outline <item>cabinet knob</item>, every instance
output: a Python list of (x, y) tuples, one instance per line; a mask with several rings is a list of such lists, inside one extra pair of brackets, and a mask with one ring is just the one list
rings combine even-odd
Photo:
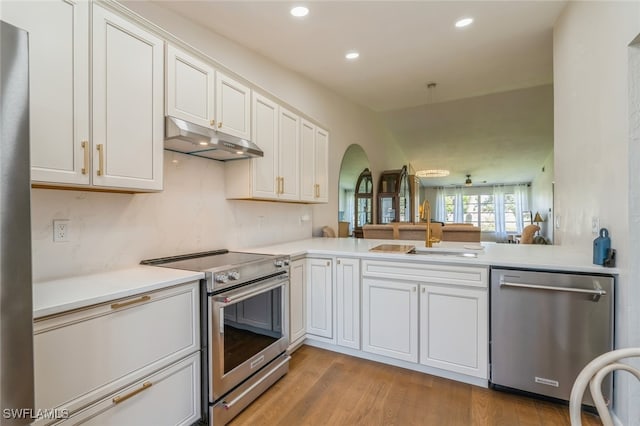
[(426, 291), (425, 287), (424, 289), (423, 287), (421, 291), (423, 292), (421, 293), (423, 293), (427, 292)]
[(342, 263), (341, 262), (340, 260), (337, 260), (337, 263), (338, 265)]
[(222, 121), (221, 123), (220, 121), (217, 126), (219, 128), (221, 128), (223, 125)]
[(417, 287), (414, 286), (412, 289), (413, 292), (416, 292), (417, 291)]
[(326, 266), (330, 266), (330, 261), (327, 261), (326, 264)]
[(215, 127), (215, 119), (211, 119), (210, 121), (210, 125), (213, 127)]

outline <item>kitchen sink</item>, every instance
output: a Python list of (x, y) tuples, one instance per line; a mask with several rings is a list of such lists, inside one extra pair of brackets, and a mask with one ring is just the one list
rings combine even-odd
[(408, 254), (422, 255), (431, 256), (447, 256), (456, 257), (475, 258), (479, 257), (477, 252), (463, 251), (437, 250), (419, 250), (417, 248), (407, 253)]

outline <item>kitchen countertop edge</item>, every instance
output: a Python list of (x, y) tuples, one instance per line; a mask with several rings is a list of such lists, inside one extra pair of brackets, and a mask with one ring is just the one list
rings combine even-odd
[(205, 277), (203, 273), (151, 266), (138, 266), (100, 273), (37, 282), (33, 283), (33, 318), (38, 319), (115, 300), (134, 296), (144, 293), (199, 280)]
[(363, 259), (376, 259), (403, 262), (420, 262), (454, 264), (474, 266), (497, 267), (554, 271), (616, 275), (620, 273), (620, 269), (600, 266), (590, 263), (591, 255), (589, 251), (574, 247), (555, 245), (554, 246), (483, 243), (484, 249), (476, 258), (415, 254), (391, 253), (382, 253), (370, 252), (369, 249), (379, 244), (411, 244), (416, 246), (423, 245), (423, 241), (407, 240), (384, 240), (317, 237), (271, 245), (248, 248), (241, 250), (258, 253), (288, 255), (293, 258), (307, 255), (316, 256), (334, 256), (357, 257)]

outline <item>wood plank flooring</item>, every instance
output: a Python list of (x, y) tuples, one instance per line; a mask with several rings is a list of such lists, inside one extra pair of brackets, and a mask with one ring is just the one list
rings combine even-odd
[[(393, 426), (420, 425), (455, 426), (480, 425), (505, 426), (570, 425), (568, 406), (561, 405), (456, 382), (421, 373), (348, 356), (304, 345), (292, 354), (289, 373), (246, 409), (229, 424), (234, 426), (249, 425), (360, 425), (373, 426), (378, 425)], [(583, 426), (602, 425), (598, 417), (590, 414), (583, 414)]]

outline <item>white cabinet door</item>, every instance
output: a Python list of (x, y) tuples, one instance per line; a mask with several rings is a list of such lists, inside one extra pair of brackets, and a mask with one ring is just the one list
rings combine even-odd
[(163, 122), (164, 118), (163, 97), (164, 93), (163, 76), (163, 41), (157, 37), (115, 14), (93, 4), (93, 143), (95, 148), (93, 158), (93, 184), (99, 186), (147, 190), (162, 190)]
[(284, 200), (299, 200), (300, 195), (299, 186), (299, 172), (300, 168), (299, 159), (300, 118), (292, 112), (280, 106), (279, 111), (279, 137), (278, 166), (280, 181), (280, 188), (278, 198)]
[(301, 123), (300, 152), (300, 199), (304, 201), (308, 201), (312, 202), (316, 201), (317, 189), (315, 179), (315, 143), (316, 127), (311, 123), (303, 119)]
[(216, 129), (225, 133), (245, 139), (250, 139), (251, 133), (250, 122), (251, 96), (251, 92), (249, 88), (220, 72), (216, 72)]
[[(278, 128), (279, 119), (278, 112), (278, 104), (259, 94), (253, 93), (253, 140), (263, 151), (265, 155), (261, 158), (256, 158), (251, 160), (252, 173), (252, 196), (260, 198), (269, 198), (273, 199), (277, 198), (278, 184), (277, 166), (278, 162), (278, 139), (279, 135)], [(246, 163), (236, 162), (230, 162), (229, 166), (237, 166), (241, 167), (247, 165)], [(242, 180), (245, 176), (236, 176), (226, 180)], [(242, 168), (236, 172), (242, 174)], [(234, 182), (228, 182), (229, 186)]]
[(343, 346), (360, 350), (360, 264), (359, 259), (339, 258), (336, 261), (336, 290), (337, 294), (336, 301), (337, 344)]
[(34, 182), (78, 184), (88, 185), (90, 181), (89, 162), (91, 148), (89, 142), (89, 43), (89, 4), (85, 1), (68, 1), (56, 0), (47, 2), (15, 1), (2, 2), (0, 9), (0, 19), (29, 32), (30, 127), (32, 178)]
[(488, 310), (487, 291), (482, 289), (467, 289), (441, 286), (421, 285), (420, 294), (420, 363), (430, 366), (487, 379), (488, 349)]
[(418, 362), (418, 299), (417, 284), (396, 281), (367, 278), (363, 278), (363, 351), (412, 362)]
[(128, 298), (123, 300), (36, 321), (34, 325), (34, 352), (35, 400), (37, 408), (66, 408), (72, 413), (145, 376), (200, 349), (199, 310), (199, 282), (188, 284)]
[(290, 331), (290, 343), (293, 344), (305, 336), (305, 306), (306, 302), (305, 297), (305, 260), (296, 260), (291, 263), (290, 270), (290, 295), (289, 299)]
[(200, 357), (197, 353), (130, 386), (80, 412), (61, 424), (66, 426), (78, 424), (102, 426), (143, 425), (164, 425), (171, 426), (195, 424), (201, 417), (200, 380)]
[(168, 43), (166, 53), (166, 114), (209, 128), (214, 128), (215, 82), (215, 70), (211, 65), (192, 56)]
[(328, 202), (328, 188), (329, 184), (328, 179), (328, 155), (329, 137), (328, 132), (320, 128), (316, 128), (315, 143), (315, 153), (314, 158), (315, 162), (314, 166), (315, 182), (315, 201), (324, 203)]
[(307, 333), (310, 334), (331, 339), (333, 335), (333, 317), (332, 266), (332, 261), (328, 259), (307, 259), (307, 287), (306, 291), (307, 297)]

